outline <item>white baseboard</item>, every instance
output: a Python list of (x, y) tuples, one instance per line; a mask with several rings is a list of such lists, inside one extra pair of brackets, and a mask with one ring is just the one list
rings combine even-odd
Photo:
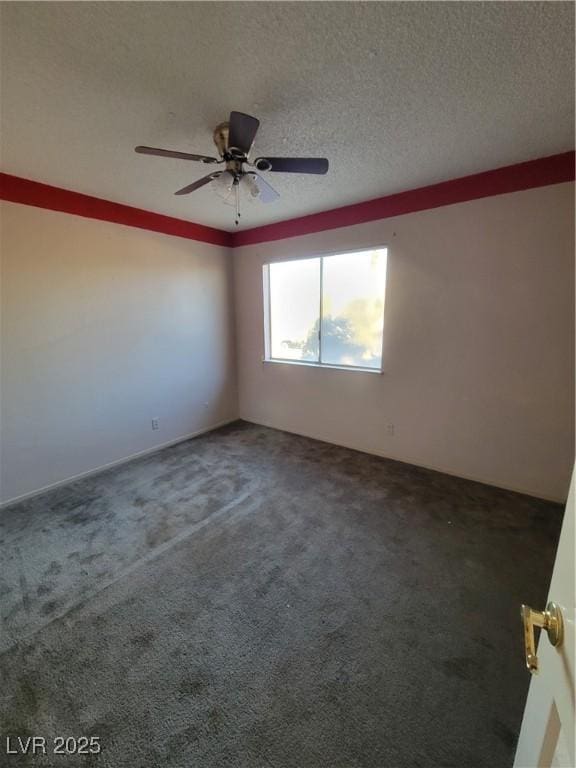
[(443, 467), (424, 464), (412, 460), (376, 450), (372, 450), (349, 443), (335, 442), (319, 435), (291, 429), (240, 415), (240, 420), (274, 429), (324, 442), (382, 458), (388, 459), (424, 469), (479, 483), (504, 490), (511, 491), (543, 500), (561, 504), (565, 504), (566, 500), (516, 487), (501, 484), (476, 476), (466, 475), (452, 471)]
[(163, 449), (217, 429), (240, 419), (247, 422), (290, 433), (357, 451), (397, 461), (424, 469), (430, 470), (514, 492), (557, 503), (565, 504), (565, 499), (539, 494), (519, 488), (495, 483), (481, 477), (459, 474), (441, 467), (424, 464), (375, 450), (369, 450), (354, 444), (333, 441), (314, 434), (295, 430), (247, 417), (241, 416), (225, 420), (197, 431), (182, 436), (84, 472), (77, 474), (27, 493), (11, 498), (0, 503), (0, 510), (8, 506), (33, 497), (55, 488), (67, 485), (80, 479), (94, 475), (113, 467), (126, 463), (143, 456), (154, 453)]
[(0, 502), (0, 510), (8, 506), (31, 498), (58, 487), (64, 486), (81, 479), (91, 476), (149, 454), (157, 452), (163, 449), (186, 441), (199, 435), (207, 433), (238, 420), (238, 416), (215, 424), (194, 432), (186, 434), (161, 444), (146, 449), (86, 471), (47, 485), (37, 489)]

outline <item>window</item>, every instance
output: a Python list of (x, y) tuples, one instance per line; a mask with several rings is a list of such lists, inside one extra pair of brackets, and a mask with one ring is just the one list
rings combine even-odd
[(264, 266), (264, 289), (266, 360), (379, 371), (382, 369), (382, 355), (387, 249), (381, 248), (371, 250), (271, 263)]

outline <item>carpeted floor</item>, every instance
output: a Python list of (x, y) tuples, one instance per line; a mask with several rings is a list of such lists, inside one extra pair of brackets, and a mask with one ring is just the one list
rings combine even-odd
[[(0, 735), (47, 737), (47, 756), (1, 755), (6, 765), (132, 768), (427, 768), (438, 766), (504, 768), (511, 766), (529, 681), (524, 665), (519, 607), (523, 601), (540, 607), (545, 601), (562, 514), (557, 505), (239, 421), (233, 425), (0, 511), (2, 633), (0, 639)], [(102, 754), (70, 757), (51, 754), (54, 736), (100, 736)]]

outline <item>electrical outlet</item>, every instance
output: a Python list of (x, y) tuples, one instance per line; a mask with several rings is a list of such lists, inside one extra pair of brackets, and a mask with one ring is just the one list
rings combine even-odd
[(157, 418), (153, 418), (151, 421), (151, 426), (152, 430), (159, 430), (159, 419)]
[(390, 436), (394, 436), (395, 432), (395, 428), (394, 424), (390, 423), (389, 423), (386, 430), (388, 435)]

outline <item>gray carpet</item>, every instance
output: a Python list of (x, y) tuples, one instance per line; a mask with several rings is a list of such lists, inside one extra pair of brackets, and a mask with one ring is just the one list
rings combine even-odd
[(239, 421), (233, 425), (0, 511), (1, 578), (0, 735), (20, 735), (60, 736), (99, 735), (104, 750), (99, 756), (5, 756), (6, 765), (201, 768), (424, 768), (439, 766), (490, 768), (511, 766), (529, 680), (523, 665), (519, 603), (544, 604), (563, 510), (557, 505)]

